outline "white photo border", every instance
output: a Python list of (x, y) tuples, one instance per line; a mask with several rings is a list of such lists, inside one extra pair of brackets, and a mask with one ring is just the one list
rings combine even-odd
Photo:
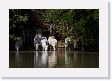
[[(62, 78), (60, 77), (71, 78), (85, 78), (85, 77), (89, 78), (91, 77), (96, 78), (103, 77), (107, 78), (109, 77), (109, 73), (108, 68), (109, 67), (108, 62), (108, 4), (107, 0), (17, 0), (12, 0), (6, 1), (8, 0), (4, 0), (0, 2), (0, 11), (1, 9), (0, 17), (0, 37), (2, 37), (2, 39), (0, 41), (0, 52), (1, 50), (0, 57), (0, 75), (3, 77), (40, 77), (55, 77)], [(9, 9), (99, 9), (99, 68), (9, 68)]]

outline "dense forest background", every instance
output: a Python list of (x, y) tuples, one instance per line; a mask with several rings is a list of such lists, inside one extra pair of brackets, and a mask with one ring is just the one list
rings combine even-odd
[[(76, 50), (82, 50), (82, 46), (85, 51), (98, 51), (99, 49), (99, 10), (97, 9), (9, 9), (9, 49), (10, 51), (15, 50), (15, 43), (18, 37), (20, 37), (23, 39), (23, 43), (22, 50), (35, 50), (34, 47), (33, 40), (36, 33), (42, 33), (42, 35), (47, 37), (47, 39), (50, 35), (54, 35), (57, 40), (60, 41), (64, 42), (64, 40), (67, 36), (72, 37), (70, 38), (74, 40), (72, 41), (79, 40), (77, 41), (77, 45), (75, 49)], [(52, 32), (50, 32), (50, 28), (52, 28)]]

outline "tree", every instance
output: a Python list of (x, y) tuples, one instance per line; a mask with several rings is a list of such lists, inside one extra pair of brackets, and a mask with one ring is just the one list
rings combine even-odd
[(55, 30), (64, 36), (66, 36), (71, 35), (76, 37), (74, 38), (79, 38), (80, 40), (81, 45), (80, 43), (81, 47), (87, 46), (86, 47), (88, 46), (89, 49), (89, 46), (93, 46), (92, 49), (95, 45), (95, 48), (99, 49), (98, 48), (99, 29), (99, 10), (95, 9), (73, 9), (75, 10), (71, 9), (60, 9), (54, 10), (50, 9), (52, 10), (47, 10), (47, 14), (44, 17), (46, 22), (48, 22), (52, 21), (52, 22), (55, 26)]
[[(79, 39), (79, 41), (77, 45), (78, 48), (76, 49), (82, 49), (79, 47), (82, 47), (86, 49), (98, 49), (99, 41), (99, 10), (97, 9), (10, 9), (9, 12), (9, 35), (10, 41), (15, 41), (13, 40), (17, 38), (15, 37), (22, 37), (24, 40), (24, 44), (26, 45), (33, 44), (33, 38), (37, 32), (35, 31), (38, 30), (40, 27), (43, 31), (44, 33), (41, 33), (46, 36), (48, 36), (51, 34), (43, 34), (47, 32), (50, 32), (49, 29), (51, 25), (53, 26), (52, 31), (53, 29), (53, 35), (60, 35), (63, 41), (66, 36), (70, 36), (73, 41), (77, 39)], [(27, 47), (29, 46), (25, 46), (23, 47)], [(14, 45), (13, 43), (12, 45)]]

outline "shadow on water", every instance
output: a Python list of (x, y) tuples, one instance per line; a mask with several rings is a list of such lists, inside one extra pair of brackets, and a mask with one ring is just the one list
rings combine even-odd
[(9, 54), (9, 67), (12, 68), (98, 68), (99, 66), (99, 53), (97, 52), (87, 52), (71, 51), (10, 51)]

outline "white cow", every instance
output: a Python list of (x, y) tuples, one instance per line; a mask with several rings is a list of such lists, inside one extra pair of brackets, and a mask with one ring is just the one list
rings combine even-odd
[(50, 36), (48, 39), (49, 45), (53, 46), (53, 50), (55, 51), (57, 43), (57, 40), (53, 37), (55, 36)]
[(41, 45), (43, 49), (43, 51), (47, 51), (48, 47), (48, 41), (46, 37), (42, 37), (41, 41)]
[(69, 42), (71, 41), (70, 37), (66, 37), (68, 38), (65, 38), (65, 49), (66, 51), (68, 47), (69, 49)]
[(16, 52), (17, 50), (18, 52), (21, 47), (22, 49), (22, 38), (20, 37), (15, 38), (17, 39), (15, 45)]
[(41, 41), (42, 35), (40, 34), (36, 34), (34, 38), (34, 45), (36, 49), (37, 51), (40, 44), (41, 46)]

